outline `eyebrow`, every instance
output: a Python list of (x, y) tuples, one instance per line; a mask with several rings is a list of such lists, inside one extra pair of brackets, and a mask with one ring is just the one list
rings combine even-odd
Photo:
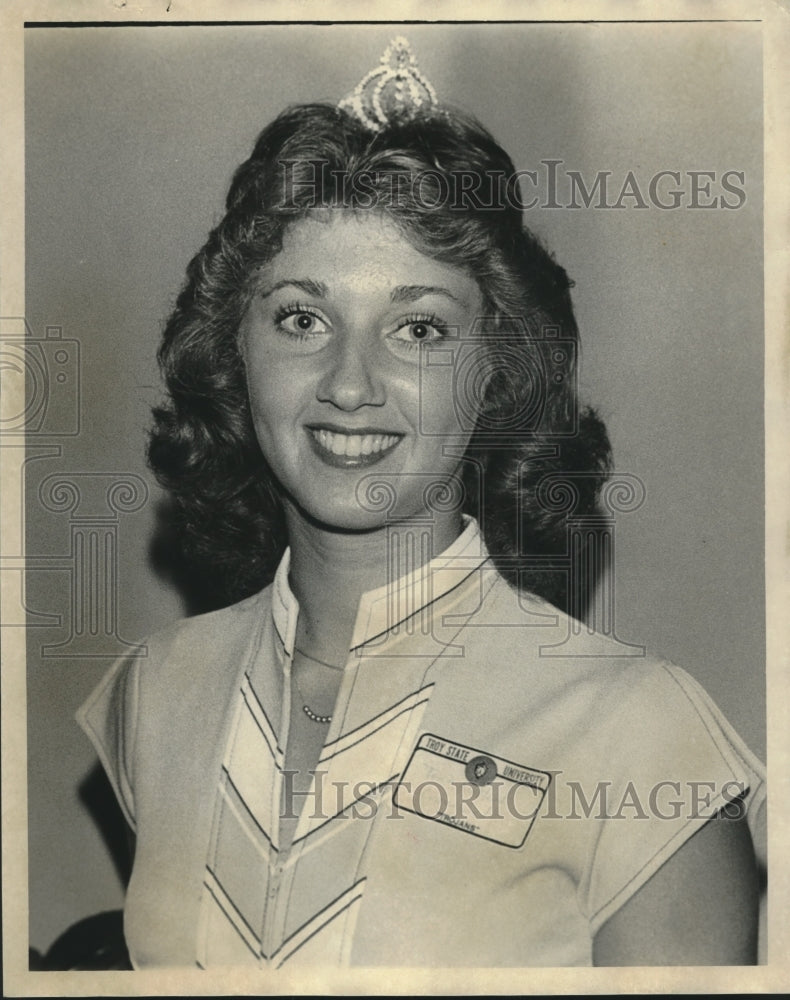
[(278, 290), (284, 287), (293, 287), (298, 289), (309, 295), (318, 298), (326, 298), (328, 294), (328, 288), (324, 283), (315, 281), (311, 279), (298, 279), (292, 278), (281, 280), (259, 293), (261, 298), (267, 298)]
[[(400, 285), (391, 290), (390, 300), (393, 304), (414, 302), (425, 296), (434, 295), (444, 296), (464, 306), (468, 305), (466, 301), (444, 287), (440, 286), (414, 285)], [(317, 298), (328, 298), (329, 290), (326, 284), (310, 279), (302, 279), (290, 278), (281, 280), (259, 293), (261, 298), (267, 298), (282, 287), (293, 287), (302, 291), (307, 294)]]
[(441, 286), (411, 285), (406, 286), (402, 285), (394, 288), (390, 295), (391, 303), (412, 302), (429, 295), (438, 295), (446, 297), (464, 306), (468, 305), (465, 301), (446, 288)]

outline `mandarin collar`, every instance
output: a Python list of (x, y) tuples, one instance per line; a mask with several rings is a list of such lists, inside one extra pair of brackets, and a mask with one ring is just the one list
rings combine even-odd
[[(358, 605), (350, 650), (354, 650), (394, 628), (404, 620), (440, 598), (460, 584), (488, 559), (489, 555), (475, 518), (464, 514), (465, 528), (454, 542), (440, 554), (418, 568), (394, 581), (363, 594)], [(273, 583), (272, 612), (275, 626), (288, 656), (293, 656), (299, 605), (289, 586), (290, 548), (287, 548), (279, 564)]]

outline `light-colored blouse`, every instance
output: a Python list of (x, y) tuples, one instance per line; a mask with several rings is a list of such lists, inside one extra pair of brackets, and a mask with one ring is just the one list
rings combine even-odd
[(539, 598), (515, 592), (493, 567), (473, 520), (452, 546), (421, 569), (362, 597), (338, 699), (311, 790), (290, 800), (299, 817), (291, 845), (282, 848), (278, 818), (289, 801), (284, 759), (290, 712), (290, 671), (299, 608), (289, 586), (287, 552), (270, 588), (230, 608), (179, 622), (147, 640), (147, 657), (119, 659), (80, 710), (79, 721), (94, 743), (138, 843), (124, 914), (127, 940), (134, 967), (247, 965), (590, 966), (593, 935), (706, 820), (727, 804), (746, 813), (759, 856), (764, 856), (764, 770), (698, 684), (684, 671), (592, 633)]

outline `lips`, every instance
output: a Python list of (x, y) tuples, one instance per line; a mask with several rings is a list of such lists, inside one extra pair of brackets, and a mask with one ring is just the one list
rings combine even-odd
[(377, 463), (393, 451), (404, 435), (384, 432), (380, 430), (367, 428), (352, 432), (321, 426), (307, 427), (307, 433), (314, 450), (327, 464), (344, 468), (356, 468)]

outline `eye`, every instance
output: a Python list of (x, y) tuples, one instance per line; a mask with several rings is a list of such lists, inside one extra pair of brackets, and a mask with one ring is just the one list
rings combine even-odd
[(311, 308), (295, 304), (276, 310), (275, 321), (279, 329), (292, 336), (299, 338), (328, 332), (328, 324), (319, 313)]
[(418, 347), (422, 344), (432, 342), (443, 338), (446, 334), (446, 325), (434, 315), (415, 317), (407, 317), (391, 336), (395, 340), (401, 342), (410, 347)]

